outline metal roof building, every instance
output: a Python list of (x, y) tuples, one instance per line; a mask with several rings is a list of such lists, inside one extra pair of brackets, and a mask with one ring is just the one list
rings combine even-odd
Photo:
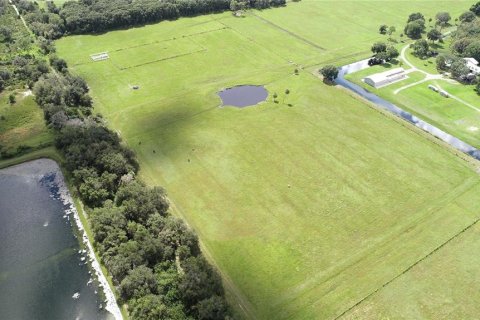
[(364, 82), (376, 88), (378, 88), (406, 78), (406, 74), (404, 69), (402, 68), (394, 68), (396, 69), (389, 70), (384, 72), (371, 75), (365, 78), (364, 77)]

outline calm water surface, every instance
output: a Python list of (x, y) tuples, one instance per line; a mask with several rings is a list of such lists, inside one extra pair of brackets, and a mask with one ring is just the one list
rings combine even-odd
[(221, 99), (224, 106), (228, 106), (243, 107), (255, 105), (261, 102), (266, 100), (268, 96), (268, 92), (263, 86), (243, 85), (230, 88), (223, 90), (218, 93)]
[(62, 319), (111, 319), (111, 314), (98, 308), (104, 301), (95, 291), (101, 292), (94, 283), (89, 283), (90, 279), (89, 268), (81, 258), (86, 255), (79, 253), (79, 242), (75, 236), (75, 231), (65, 214), (66, 208), (58, 198), (58, 189), (54, 183), (55, 171), (59, 167), (43, 166), (41, 161), (27, 163), (0, 171), (0, 319), (14, 320), (19, 319)]

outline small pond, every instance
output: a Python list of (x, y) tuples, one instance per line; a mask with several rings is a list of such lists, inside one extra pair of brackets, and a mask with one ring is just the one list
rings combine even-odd
[(268, 91), (262, 86), (246, 85), (242, 85), (229, 88), (225, 89), (219, 92), (218, 94), (222, 100), (223, 107), (224, 106), (245, 107), (255, 105), (261, 102), (266, 100), (268, 96)]

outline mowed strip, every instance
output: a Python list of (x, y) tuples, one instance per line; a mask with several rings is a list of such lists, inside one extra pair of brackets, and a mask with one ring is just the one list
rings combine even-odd
[[(252, 16), (238, 19), (226, 14), (190, 19), (105, 34), (92, 43), (90, 36), (65, 37), (58, 44), (59, 54), (70, 62), (75, 61), (72, 47), (83, 43), (90, 53), (105, 51), (104, 44), (131, 38), (136, 34), (147, 43), (149, 31), (152, 38), (171, 32), (188, 34), (196, 25), (223, 24), (228, 29), (199, 35), (194, 40), (208, 50), (200, 53), (120, 71), (107, 62), (73, 67), (74, 71), (85, 77), (91, 86), (97, 108), (139, 155), (142, 176), (149, 184), (165, 186), (176, 209), (199, 234), (203, 243), (220, 270), (231, 280), (237, 290), (232, 290), (232, 304), (241, 315), (243, 307), (259, 319), (335, 318), (419, 260), (477, 218), (480, 182), (471, 166), (452, 152), (407, 124), (382, 114), (337, 88), (326, 86), (308, 72), (295, 76), (289, 59), (310, 60), (319, 57), (331, 59), (329, 55), (271, 26), (267, 27), (270, 42), (263, 32), (264, 22)], [(242, 109), (227, 107), (219, 108), (218, 89), (239, 84), (265, 84), (270, 93), (268, 100), (259, 106)], [(312, 3), (306, 1), (275, 11), (300, 20)], [(340, 22), (326, 11), (317, 11), (317, 23), (335, 25)], [(371, 2), (365, 2), (368, 10), (355, 7), (357, 14), (376, 16)], [(319, 38), (313, 39), (307, 29), (302, 36), (328, 49), (331, 44)], [(394, 2), (392, 10), (411, 11), (404, 3)], [(378, 29), (377, 22), (365, 19), (365, 28)], [(140, 90), (129, 90), (128, 83), (140, 84)], [(239, 294), (250, 303), (240, 306), (242, 299), (234, 300)], [(288, 53), (289, 46), (307, 51)], [(436, 12), (439, 6), (430, 2), (429, 11)], [(350, 54), (348, 49), (337, 49), (344, 55)], [(272, 97), (276, 91), (279, 103), (274, 103)], [(256, 14), (269, 15), (270, 10)]]

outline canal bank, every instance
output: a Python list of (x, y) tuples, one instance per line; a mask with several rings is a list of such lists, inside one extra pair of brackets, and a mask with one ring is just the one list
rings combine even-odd
[(392, 103), (376, 95), (362, 87), (345, 79), (345, 75), (369, 68), (368, 59), (340, 67), (338, 76), (335, 82), (339, 85), (374, 104), (376, 106), (390, 113), (403, 119), (426, 132), (443, 141), (455, 149), (464, 153), (477, 160), (480, 160), (480, 150), (461, 140), (454, 136), (449, 134), (433, 125), (423, 120), (404, 110)]

